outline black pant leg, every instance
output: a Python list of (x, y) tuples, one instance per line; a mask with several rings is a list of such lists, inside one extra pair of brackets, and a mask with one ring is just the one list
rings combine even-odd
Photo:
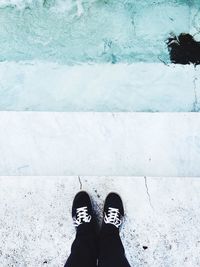
[(71, 253), (65, 265), (65, 267), (96, 267), (97, 265), (97, 240), (95, 236), (93, 235), (80, 235), (79, 233), (74, 241), (71, 248)]
[(98, 266), (101, 267), (131, 267), (126, 258), (124, 248), (122, 242), (118, 233), (114, 233), (108, 234), (109, 233), (105, 234), (101, 234), (99, 244), (99, 261)]

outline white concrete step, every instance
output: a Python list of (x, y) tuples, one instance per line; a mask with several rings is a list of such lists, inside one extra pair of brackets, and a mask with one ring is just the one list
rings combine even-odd
[(0, 112), (0, 175), (117, 175), (158, 176), (200, 176), (200, 113), (62, 113), (40, 112)]
[(120, 193), (124, 203), (126, 217), (121, 233), (122, 240), (124, 244), (127, 257), (130, 262), (131, 266), (145, 266), (149, 267), (166, 266), (178, 267), (183, 266), (199, 266), (200, 241), (200, 204), (199, 200), (200, 190), (200, 179), (190, 178), (170, 178), (118, 177), (65, 177), (0, 177), (0, 266), (28, 266), (32, 267), (41, 266), (55, 267), (63, 266), (70, 252), (70, 247), (75, 235), (71, 217), (71, 205), (75, 194), (81, 189), (88, 191), (92, 198), (97, 215), (101, 219), (104, 199), (111, 190)]

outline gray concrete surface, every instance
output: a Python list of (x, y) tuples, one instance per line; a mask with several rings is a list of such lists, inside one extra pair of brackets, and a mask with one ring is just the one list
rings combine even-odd
[[(140, 177), (91, 177), (87, 176), (81, 177), (27, 177), (0, 177), (0, 267), (38, 267), (42, 266), (55, 267), (62, 267), (70, 252), (70, 247), (75, 233), (71, 217), (71, 203), (75, 194), (81, 189), (88, 191), (91, 195), (94, 205), (100, 220), (102, 212), (103, 202), (107, 194), (111, 191), (116, 191), (123, 197), (126, 214), (125, 221), (121, 231), (121, 235), (126, 251), (127, 257), (133, 267), (172, 267), (189, 266), (194, 267), (200, 265), (200, 182), (199, 178), (162, 178)], [(147, 245), (147, 249), (142, 248)]]

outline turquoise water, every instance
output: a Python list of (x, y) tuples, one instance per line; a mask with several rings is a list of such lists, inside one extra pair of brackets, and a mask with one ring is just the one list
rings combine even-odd
[(177, 33), (184, 32), (198, 33), (200, 25), (199, 9), (200, 5), (197, 1), (174, 1), (176, 0), (163, 1), (141, 0), (143, 1), (129, 0), (47, 0), (0, 0), (0, 61), (7, 61), (40, 60), (51, 61), (66, 64), (73, 64), (89, 62), (109, 62), (113, 63), (124, 62), (130, 63), (139, 61), (148, 62), (169, 61), (165, 40), (171, 32)]
[(199, 77), (200, 69), (192, 66), (168, 66), (169, 56), (165, 41), (171, 33), (178, 34), (182, 32), (189, 32), (199, 39), (200, 25), (200, 1), (162, 0), (68, 0), (0, 0), (0, 110), (7, 111), (107, 111), (150, 111), (154, 112), (163, 111), (200, 111), (199, 91), (200, 81)]

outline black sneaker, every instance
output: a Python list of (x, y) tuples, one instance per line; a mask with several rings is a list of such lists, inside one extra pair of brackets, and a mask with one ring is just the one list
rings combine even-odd
[(110, 193), (107, 197), (105, 201), (104, 207), (104, 211), (102, 227), (102, 232), (110, 233), (115, 232), (119, 232), (119, 229), (123, 221), (124, 214), (124, 210), (123, 205), (121, 198), (118, 194), (114, 193)]
[(74, 222), (75, 228), (76, 226), (77, 233), (87, 233), (95, 231), (95, 221), (92, 206), (91, 201), (89, 196), (86, 192), (82, 191), (75, 196), (73, 203), (72, 210), (72, 217)]

